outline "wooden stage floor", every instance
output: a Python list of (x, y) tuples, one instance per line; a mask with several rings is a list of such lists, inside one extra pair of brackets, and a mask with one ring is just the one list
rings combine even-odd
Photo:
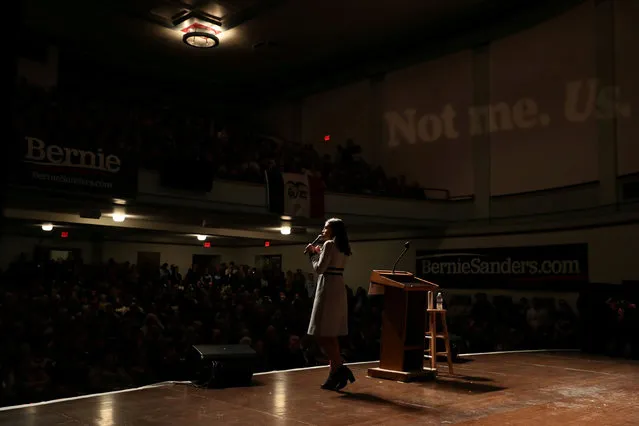
[(321, 390), (319, 386), (327, 374), (326, 368), (255, 375), (254, 386), (219, 390), (199, 389), (191, 386), (176, 384), (157, 387), (0, 411), (0, 426), (69, 425), (194, 425), (419, 425), (442, 424), (479, 425), (639, 425), (639, 362), (586, 356), (575, 353), (511, 353), (473, 356), (455, 366), (456, 377), (447, 375), (445, 364), (440, 364), (441, 373), (436, 381), (409, 384), (366, 378), (366, 369), (373, 364), (351, 366), (358, 380), (340, 393)]

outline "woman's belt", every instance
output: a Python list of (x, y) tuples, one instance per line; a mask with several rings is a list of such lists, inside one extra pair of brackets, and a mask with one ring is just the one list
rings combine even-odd
[(322, 275), (342, 276), (343, 276), (343, 274), (344, 268), (328, 267), (326, 270)]

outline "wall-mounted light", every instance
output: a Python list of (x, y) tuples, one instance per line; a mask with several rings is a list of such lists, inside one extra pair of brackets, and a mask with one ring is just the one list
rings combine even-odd
[(117, 213), (113, 213), (112, 217), (114, 221), (119, 223), (124, 222), (126, 218), (126, 214), (124, 213), (119, 212)]
[(125, 221), (126, 217), (125, 209), (122, 207), (115, 207), (112, 216), (113, 221), (120, 223)]
[(204, 241), (208, 238), (207, 237), (206, 235), (196, 235), (196, 237), (198, 240), (199, 241)]
[(280, 229), (280, 233), (283, 235), (290, 235), (291, 233), (291, 227), (288, 225), (283, 225)]
[(51, 224), (42, 224), (41, 229), (43, 230), (41, 231), (49, 232), (53, 230), (53, 225)]

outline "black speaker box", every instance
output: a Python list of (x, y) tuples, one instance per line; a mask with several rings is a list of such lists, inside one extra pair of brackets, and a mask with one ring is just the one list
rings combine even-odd
[(221, 388), (237, 386), (247, 386), (251, 384), (255, 361), (257, 354), (250, 346), (242, 344), (236, 345), (194, 345), (190, 362), (192, 362), (194, 367), (195, 384), (199, 386), (214, 388)]

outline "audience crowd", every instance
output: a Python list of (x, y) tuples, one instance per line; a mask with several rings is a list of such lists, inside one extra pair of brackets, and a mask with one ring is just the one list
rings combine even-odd
[(578, 337), (578, 316), (564, 299), (556, 302), (554, 298), (534, 298), (530, 302), (526, 297), (514, 302), (511, 296), (495, 296), (491, 302), (486, 294), (479, 293), (474, 296), (456, 295), (449, 299), (447, 316), (450, 330), (462, 338), (460, 344), (474, 352), (504, 351), (530, 349), (576, 348), (579, 344)]
[[(36, 264), (22, 257), (0, 275), (0, 375), (2, 404), (6, 405), (118, 389), (169, 380), (190, 380), (194, 378), (187, 360), (197, 344), (249, 344), (257, 353), (256, 372), (326, 364), (326, 358), (306, 332), (312, 306), (315, 277), (300, 271), (256, 270), (245, 265), (221, 264), (209, 270), (189, 270), (183, 276), (177, 269), (166, 264), (157, 269), (148, 270), (126, 263), (109, 262), (100, 266), (69, 260)], [(606, 340), (599, 343), (609, 355), (637, 356), (635, 305), (626, 301), (620, 314), (620, 303), (602, 300), (595, 305), (579, 304), (579, 315), (564, 301), (547, 298), (521, 299), (515, 303), (510, 296), (495, 296), (491, 302), (486, 294), (463, 295), (447, 294), (448, 321), (455, 353), (544, 348), (578, 348), (581, 341), (578, 317), (600, 309), (611, 314), (602, 318), (618, 332), (606, 334)], [(362, 286), (354, 293), (349, 287), (349, 336), (342, 338), (343, 358), (349, 362), (378, 360), (383, 296), (370, 297)]]
[(186, 168), (195, 166), (214, 169), (216, 178), (260, 183), (264, 181), (264, 172), (273, 168), (286, 172), (306, 172), (323, 178), (328, 191), (383, 196), (425, 199), (424, 191), (415, 183), (408, 183), (405, 176), (387, 177), (382, 168), (370, 165), (361, 156), (362, 148), (350, 139), (337, 147), (334, 155), (320, 155), (311, 144), (296, 143), (262, 135), (255, 126), (227, 118), (217, 122), (206, 109), (186, 108), (179, 102), (159, 102), (154, 99), (125, 99), (115, 94), (76, 93), (68, 91), (47, 90), (22, 83), (19, 87), (14, 113), (14, 123), (20, 137), (29, 136), (65, 146), (113, 150), (137, 162), (141, 167), (159, 170), (167, 167), (178, 170), (180, 162), (189, 164)]
[[(191, 379), (187, 359), (195, 344), (246, 344), (252, 346), (258, 355), (256, 371), (312, 366), (325, 363), (325, 359), (313, 341), (306, 334), (312, 303), (308, 295), (307, 276), (299, 272), (282, 274), (277, 271), (260, 271), (231, 263), (198, 273), (189, 270), (183, 277), (176, 269), (165, 265), (153, 274), (141, 274), (134, 265), (111, 263), (98, 267), (71, 261), (52, 261), (39, 266), (23, 258), (10, 266), (0, 279), (0, 373), (2, 405), (6, 405), (118, 389), (161, 381)], [(368, 299), (365, 291), (361, 289), (354, 294), (349, 289), (350, 335), (343, 339), (343, 357), (349, 361), (378, 359), (381, 309)]]

